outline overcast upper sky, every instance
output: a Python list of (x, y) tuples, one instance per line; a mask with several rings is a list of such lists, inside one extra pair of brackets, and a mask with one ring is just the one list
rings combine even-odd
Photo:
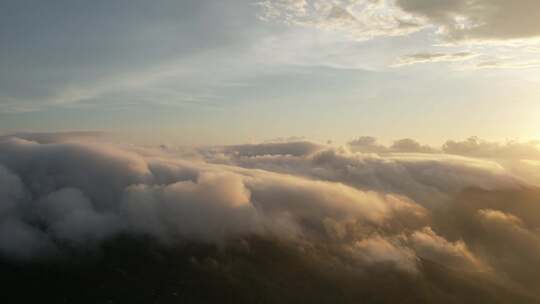
[(411, 136), (427, 143), (439, 143), (449, 138), (461, 138), (476, 135), (490, 139), (520, 138), (525, 140), (540, 136), (540, 0), (171, 0), (50, 0), (2, 0), (0, 6), (0, 133), (23, 131), (99, 130), (120, 133), (142, 142), (196, 144), (220, 144), (259, 141), (276, 137), (305, 136), (314, 140), (344, 142), (361, 134), (375, 135), (384, 141)]

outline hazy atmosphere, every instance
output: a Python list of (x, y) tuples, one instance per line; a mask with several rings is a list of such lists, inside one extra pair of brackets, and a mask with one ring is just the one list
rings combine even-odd
[(5, 1), (0, 3), (0, 129), (6, 131), (55, 131), (96, 130), (117, 132), (137, 142), (187, 144), (232, 144), (266, 140), (278, 137), (304, 136), (321, 141), (331, 140), (343, 143), (361, 134), (376, 136), (386, 142), (412, 136), (423, 142), (440, 145), (447, 139), (461, 139), (474, 135), (491, 140), (540, 138), (540, 104), (537, 99), (540, 93), (540, 4), (534, 0), (476, 0), (472, 1), (372, 0), (289, 0), (261, 1), (241, 0), (219, 1), (212, 0), (104, 1)]
[(7, 298), (15, 302), (102, 303), (540, 303), (540, 0), (166, 0), (22, 1), (0, 0), (0, 271)]

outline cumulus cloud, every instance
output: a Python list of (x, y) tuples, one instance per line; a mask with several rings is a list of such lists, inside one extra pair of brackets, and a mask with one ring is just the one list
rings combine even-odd
[[(5, 259), (33, 261), (49, 257), (68, 256), (76, 252), (99, 249), (101, 244), (122, 236), (143, 240), (152, 240), (168, 248), (188, 243), (199, 243), (226, 247), (233, 242), (254, 237), (282, 242), (296, 254), (327, 271), (339, 269), (356, 276), (364, 273), (395, 274), (406, 280), (427, 280), (425, 274), (435, 267), (444, 267), (437, 273), (465, 272), (483, 282), (495, 282), (511, 289), (529, 288), (537, 281), (525, 265), (538, 265), (540, 208), (534, 203), (540, 196), (538, 190), (514, 175), (498, 163), (487, 159), (448, 155), (408, 139), (397, 141), (390, 147), (379, 146), (373, 138), (361, 138), (353, 142), (370, 153), (357, 152), (304, 142), (287, 142), (196, 149), (199, 158), (185, 157), (173, 149), (149, 149), (94, 141), (47, 140), (42, 143), (13, 137), (0, 139), (0, 255)], [(520, 251), (501, 250), (501, 243), (510, 243)], [(250, 252), (248, 241), (242, 248)]]
[(49, 233), (59, 240), (75, 242), (89, 242), (102, 240), (121, 228), (122, 222), (118, 220), (117, 216), (111, 212), (99, 212), (92, 204), (89, 198), (85, 196), (83, 192), (76, 188), (63, 188), (45, 196), (37, 202), (33, 208), (37, 215), (36, 220), (40, 222), (47, 227), (46, 232)]
[[(269, 230), (280, 229), (275, 223), (289, 222), (292, 230), (299, 222), (310, 223), (312, 233), (322, 228), (322, 219), (327, 217), (340, 221), (349, 219), (375, 225), (379, 225), (412, 202), (387, 194), (365, 192), (337, 183), (318, 181), (273, 173), (212, 165), (170, 159), (163, 155), (145, 156), (117, 146), (95, 143), (83, 144), (79, 142), (41, 144), (16, 138), (9, 138), (0, 143), (0, 161), (5, 167), (2, 172), (3, 185), (13, 185), (1, 192), (7, 198), (2, 207), (9, 216), (37, 231), (53, 244), (60, 240), (76, 243), (95, 241), (123, 233), (139, 233), (167, 241), (172, 239), (217, 242), (233, 237)], [(275, 149), (274, 145), (263, 145), (260, 149)], [(288, 145), (294, 152), (296, 145)]]
[(530, 290), (535, 288), (540, 283), (536, 271), (531, 270), (531, 265), (537, 265), (539, 261), (538, 256), (540, 245), (538, 219), (539, 221), (538, 203), (539, 195), (538, 188), (520, 190), (498, 191), (467, 190), (455, 198), (455, 203), (446, 214), (439, 214), (441, 225), (440, 230), (452, 237), (461, 237), (471, 251), (476, 251), (476, 257), (493, 270), (501, 278), (505, 279), (509, 278)]
[(510, 173), (521, 178), (530, 184), (540, 185), (540, 175), (539, 171), (540, 163), (540, 146), (539, 142), (534, 140), (528, 141), (508, 140), (504, 142), (497, 142), (484, 140), (477, 137), (470, 137), (464, 140), (448, 140), (440, 147), (435, 147), (423, 145), (412, 139), (404, 139), (395, 141), (392, 145), (388, 146), (379, 144), (374, 137), (366, 136), (350, 141), (347, 145), (350, 150), (361, 153), (374, 153), (388, 156), (392, 154), (409, 153), (436, 154), (441, 154), (453, 155), (457, 155), (470, 158), (487, 160), (502, 167)]
[(357, 258), (369, 264), (373, 264), (377, 265), (384, 264), (388, 264), (400, 270), (415, 274), (418, 270), (415, 252), (409, 248), (400, 244), (378, 236), (372, 237), (355, 243), (352, 247)]
[(196, 182), (190, 181), (182, 181), (167, 185), (135, 185), (128, 188), (121, 207), (125, 214), (130, 225), (134, 230), (169, 241), (173, 239), (192, 239), (218, 242), (231, 235), (248, 234), (255, 232), (258, 227), (256, 210), (250, 201), (250, 193), (243, 183), (241, 176), (230, 173), (201, 173)]
[(392, 145), (388, 146), (378, 143), (377, 138), (369, 136), (362, 136), (347, 143), (347, 145), (353, 152), (386, 154), (403, 152), (410, 153), (443, 153), (478, 158), (505, 159), (529, 159), (531, 160), (540, 159), (540, 142), (536, 140), (528, 141), (508, 140), (505, 142), (487, 141), (475, 136), (462, 140), (448, 140), (439, 148), (421, 144), (413, 139), (407, 138), (394, 141)]
[(503, 166), (510, 172), (525, 179), (529, 182), (536, 185), (540, 185), (540, 176), (539, 172), (540, 164), (540, 143), (537, 141), (522, 142), (514, 140), (507, 141), (502, 143), (486, 141), (476, 137), (472, 137), (462, 141), (448, 141), (443, 145), (442, 150), (446, 153), (466, 156), (471, 157), (493, 159)]
[(483, 140), (477, 137), (471, 137), (463, 141), (447, 141), (443, 146), (443, 151), (447, 153), (461, 155), (476, 157), (493, 158), (501, 158), (536, 159), (540, 158), (540, 143), (537, 141), (522, 142), (516, 141), (508, 141), (505, 143), (491, 142)]
[(392, 145), (388, 147), (378, 143), (376, 137), (366, 136), (362, 136), (358, 138), (347, 143), (348, 147), (354, 152), (373, 153), (389, 153), (396, 152), (419, 153), (433, 153), (437, 152), (437, 150), (429, 146), (421, 144), (414, 139), (406, 138), (394, 141)]
[(377, 143), (377, 139), (375, 137), (367, 136), (362, 136), (349, 142), (348, 145), (353, 151), (372, 153), (387, 152), (389, 149), (383, 145)]
[(410, 241), (420, 257), (443, 263), (452, 267), (464, 270), (486, 271), (486, 268), (479, 259), (474, 256), (467, 247), (467, 246), (461, 239), (453, 243), (436, 234), (431, 228), (428, 227), (421, 230), (416, 231), (410, 236)]
[[(524, 183), (506, 171), (499, 163), (488, 160), (462, 157), (438, 153), (418, 153), (415, 148), (412, 153), (398, 152), (386, 152), (393, 150), (373, 143), (370, 138), (362, 139), (362, 146), (369, 145), (368, 149), (361, 149), (371, 153), (352, 153), (344, 150), (329, 148), (304, 157), (297, 157), (289, 155), (274, 155), (253, 157), (233, 156), (226, 158), (208, 158), (208, 161), (295, 175), (299, 175), (315, 179), (342, 183), (364, 190), (378, 191), (385, 193), (396, 193), (410, 197), (420, 204), (426, 206), (439, 204), (461, 190), (471, 187), (479, 187), (485, 189), (509, 188), (519, 187)], [(392, 149), (396, 150), (402, 145), (398, 144)], [(383, 151), (376, 154), (374, 151)]]

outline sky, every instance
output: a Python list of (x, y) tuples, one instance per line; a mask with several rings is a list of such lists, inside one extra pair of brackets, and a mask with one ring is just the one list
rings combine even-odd
[(99, 0), (91, 1), (69, 0), (4, 0), (0, 5), (0, 133), (89, 130), (116, 133), (136, 142), (194, 145), (246, 143), (295, 136), (322, 142), (346, 142), (365, 134), (378, 137), (383, 143), (410, 136), (426, 144), (439, 144), (449, 139), (463, 139), (473, 135), (490, 140), (521, 139), (540, 139), (540, 2), (535, 0), (251, 0), (154, 0)]
[(0, 0), (0, 272), (5, 273), (7, 289), (17, 300), (36, 295), (70, 303), (127, 302), (127, 296), (153, 303), (180, 296), (188, 302), (278, 302), (358, 303), (369, 299), (378, 303), (540, 303), (540, 21), (540, 0)]

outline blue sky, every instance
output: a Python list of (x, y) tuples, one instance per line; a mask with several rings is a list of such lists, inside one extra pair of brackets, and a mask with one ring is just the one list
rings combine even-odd
[(490, 139), (521, 138), (540, 138), (540, 44), (537, 39), (540, 34), (540, 4), (536, 1), (475, 0), (474, 7), (466, 1), (388, 0), (314, 0), (214, 1), (177, 0), (15, 1), (6, 0), (0, 4), (0, 132), (37, 131), (98, 130), (116, 133), (144, 143), (223, 144), (259, 141), (279, 137), (304, 136), (313, 140), (343, 142), (360, 135), (372, 135), (386, 141), (410, 136), (427, 143), (439, 143), (451, 138), (462, 138), (474, 135)]

